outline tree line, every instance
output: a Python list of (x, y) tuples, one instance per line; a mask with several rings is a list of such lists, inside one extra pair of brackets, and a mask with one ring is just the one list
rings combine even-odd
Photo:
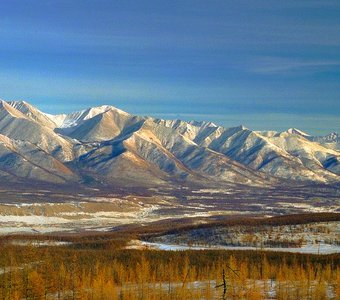
[(221, 299), (223, 291), (218, 287), (225, 279), (225, 299), (265, 299), (274, 292), (276, 299), (340, 299), (340, 255), (307, 255), (288, 253), (252, 251), (195, 250), (181, 251), (130, 250), (120, 247), (118, 242), (109, 242), (87, 243), (86, 247), (72, 245), (39, 247), (31, 245), (22, 246), (3, 243), (0, 247), (0, 299), (6, 300), (27, 299), (79, 299), (83, 300), (108, 299), (118, 300), (149, 299)]

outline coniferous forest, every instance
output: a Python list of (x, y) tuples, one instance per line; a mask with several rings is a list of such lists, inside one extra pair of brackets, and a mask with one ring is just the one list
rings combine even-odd
[(6, 300), (25, 299), (171, 299), (313, 299), (340, 299), (340, 254), (318, 255), (263, 251), (190, 250), (182, 251), (170, 251), (125, 249), (130, 237), (124, 238), (118, 234), (99, 234), (97, 235), (64, 237), (52, 236), (30, 236), (2, 237), (0, 245), (0, 299)]

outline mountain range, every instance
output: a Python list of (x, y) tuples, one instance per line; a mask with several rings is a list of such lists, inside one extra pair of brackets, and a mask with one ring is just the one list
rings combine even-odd
[(0, 179), (9, 182), (47, 182), (57, 184), (81, 184), (98, 186), (105, 185), (150, 187), (151, 186), (185, 182), (204, 185), (232, 183), (257, 186), (266, 186), (283, 182), (311, 182), (332, 184), (340, 182), (340, 137), (336, 132), (323, 137), (315, 137), (294, 128), (282, 132), (270, 131), (254, 131), (242, 126), (227, 128), (208, 122), (187, 122), (180, 120), (166, 120), (132, 115), (112, 106), (100, 106), (69, 114), (54, 115), (46, 114), (24, 101), (0, 101)]

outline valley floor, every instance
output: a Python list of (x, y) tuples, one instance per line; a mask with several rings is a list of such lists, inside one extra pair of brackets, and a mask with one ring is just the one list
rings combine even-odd
[(117, 227), (129, 224), (139, 224), (143, 225), (162, 220), (177, 219), (199, 219), (219, 216), (223, 218), (230, 216), (274, 216), (286, 214), (334, 212), (339, 212), (340, 198), (337, 188), (324, 186), (262, 188), (234, 185), (229, 187), (217, 188), (204, 188), (184, 186), (174, 186), (170, 188), (151, 188), (147, 190), (141, 190), (97, 189), (87, 188), (76, 190), (67, 190), (43, 188), (28, 188), (18, 187), (11, 189), (0, 186), (0, 234), (25, 233), (79, 232), (86, 231), (110, 231)]

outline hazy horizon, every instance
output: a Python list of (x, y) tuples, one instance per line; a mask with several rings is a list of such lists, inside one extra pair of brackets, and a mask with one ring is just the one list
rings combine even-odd
[[(300, 116), (291, 116), (290, 120), (286, 115), (276, 115), (274, 114), (267, 116), (267, 120), (272, 120), (273, 127), (261, 128), (261, 118), (255, 115), (251, 115), (245, 122), (238, 122), (245, 116), (235, 115), (211, 115), (211, 119), (207, 114), (194, 114), (172, 113), (167, 114), (154, 112), (153, 114), (133, 112), (124, 110), (119, 107), (109, 104), (103, 104), (98, 106), (110, 105), (122, 110), (133, 115), (166, 119), (171, 120), (179, 119), (185, 121), (203, 121), (212, 122), (219, 126), (228, 127), (236, 127), (242, 125), (252, 130), (259, 131), (276, 131), (280, 132), (292, 128), (299, 129), (310, 135), (318, 135), (313, 133), (320, 131), (319, 129), (323, 127), (322, 123), (326, 121), (323, 119), (318, 119), (315, 125), (315, 132), (306, 131), (303, 127), (292, 126), (288, 127), (285, 125), (294, 122), (288, 122)], [(70, 108), (64, 111), (44, 110), (38, 106), (34, 106), (44, 113), (53, 115), (73, 113), (74, 112), (84, 110), (93, 107), (86, 106), (75, 109)], [(29, 101), (22, 99), (18, 100), (10, 99), (12, 100), (4, 99), (0, 97), (0, 99), (7, 102), (12, 101)], [(334, 121), (335, 127), (337, 126), (337, 119), (330, 119), (328, 116), (327, 121), (330, 122)], [(282, 122), (281, 128), (277, 126), (278, 120)], [(337, 131), (326, 132), (320, 135), (326, 135)], [(316, 117), (310, 116), (311, 119), (315, 121)], [(31, 101), (29, 104), (34, 105)], [(308, 118), (308, 115), (303, 117)]]

